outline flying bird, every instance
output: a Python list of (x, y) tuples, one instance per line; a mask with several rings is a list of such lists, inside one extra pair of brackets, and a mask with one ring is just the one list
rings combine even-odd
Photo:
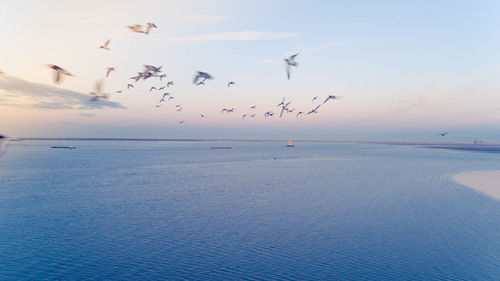
[(62, 81), (64, 76), (63, 75), (71, 76), (75, 76), (66, 70), (56, 65), (49, 64), (48, 67), (54, 70), (53, 75), (54, 82), (59, 85)]
[(151, 92), (153, 90), (159, 90), (157, 88), (153, 86), (154, 87), (151, 87), (149, 92)]
[(278, 104), (277, 107), (284, 105), (285, 105), (285, 97), (284, 97), (281, 103)]
[(142, 25), (135, 24), (131, 26), (127, 26), (132, 32), (139, 33), (146, 33), (146, 32), (142, 30)]
[(178, 112), (182, 111), (183, 107), (179, 107), (177, 110)]
[(341, 98), (340, 97), (333, 95), (329, 95), (325, 100), (323, 103), (323, 104), (330, 100), (337, 99)]
[(305, 113), (301, 111), (297, 113), (296, 116), (297, 117), (302, 114), (303, 114)]
[(178, 121), (178, 123), (182, 125), (183, 123), (184, 125), (185, 121)]
[(228, 89), (232, 84), (234, 87), (235, 83), (236, 82), (232, 81), (228, 83), (227, 85)]
[(147, 23), (146, 34), (150, 34), (149, 33), (152, 28), (157, 28), (157, 26), (153, 23)]
[(251, 105), (250, 109), (255, 109), (256, 107), (256, 105), (252, 106)]
[(307, 115), (314, 113), (318, 113), (318, 111), (317, 111), (321, 105), (322, 104), (319, 105), (313, 109), (309, 112), (308, 111)]
[(170, 97), (169, 97), (168, 101), (169, 99), (169, 101), (174, 99), (174, 97), (172, 96)]
[(440, 137), (438, 136), (443, 136), (443, 137), (449, 134), (449, 132), (445, 131), (446, 132), (442, 132), (437, 136)]
[(163, 81), (161, 80), (167, 76), (167, 74), (166, 74), (162, 74), (158, 76), (160, 79), (160, 81)]
[(247, 117), (247, 114), (243, 114), (242, 116), (242, 120), (246, 119), (244, 118)]
[(314, 104), (315, 100), (316, 100), (320, 97), (316, 96), (314, 97), (313, 97), (312, 101)]
[(116, 93), (122, 93), (123, 90), (118, 90), (116, 91), (114, 92)]
[(178, 108), (182, 106), (180, 104), (176, 104), (178, 105), (176, 105), (174, 106)]
[(253, 114), (249, 116), (252, 118), (256, 117), (256, 114)]
[(203, 114), (199, 113), (200, 117), (204, 118), (206, 116)]
[(286, 63), (286, 69), (288, 81), (290, 79), (291, 69), (292, 66), (297, 68), (298, 64), (295, 60), (296, 57), (299, 53), (296, 54), (292, 55), (289, 57), (284, 59), (284, 60)]
[(166, 83), (168, 84), (165, 86), (169, 87), (170, 85), (174, 85), (174, 81), (170, 81)]
[(109, 47), (110, 39), (108, 39), (104, 44), (99, 47), (106, 50), (110, 50)]
[(109, 97), (109, 95), (102, 92), (103, 84), (103, 80), (98, 80), (95, 85), (94, 90), (95, 88), (94, 92), (90, 92), (89, 94), (93, 96), (91, 99), (91, 101), (96, 101), (100, 99), (108, 99)]
[(145, 69), (145, 72), (152, 72), (156, 73), (161, 72), (161, 70), (162, 66), (156, 67), (152, 65), (144, 65)]
[[(193, 81), (193, 84), (199, 85), (198, 82), (198, 81), (201, 77), (203, 79), (202, 82), (205, 82), (205, 80), (209, 79), (213, 79), (215, 78), (208, 73), (200, 71), (197, 71)], [(201, 84), (205, 85), (203, 83)]]
[(109, 67), (107, 68), (106, 79), (112, 71), (115, 71), (115, 68), (113, 67)]
[(127, 89), (133, 88), (135, 87), (131, 84), (128, 84), (127, 87)]

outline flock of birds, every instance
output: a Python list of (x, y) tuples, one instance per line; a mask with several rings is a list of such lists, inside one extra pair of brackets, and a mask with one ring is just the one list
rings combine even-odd
[[(291, 107), (292, 101), (286, 101), (286, 97), (283, 97), (282, 101), (276, 105), (280, 118), (288, 114), (295, 113), (296, 119), (301, 115), (317, 114), (320, 107), (330, 101), (339, 99), (341, 97), (334, 95), (329, 95), (321, 102), (318, 96), (313, 96), (312, 101), (315, 106), (311, 110), (301, 111)], [(162, 66), (144, 65), (143, 70), (130, 78), (134, 83), (128, 83), (126, 87), (128, 89), (134, 88), (134, 84), (141, 80), (146, 80), (152, 78), (158, 78), (161, 82), (168, 75), (162, 72)], [(158, 91), (162, 93), (161, 98), (155, 107), (158, 108), (167, 102), (175, 100), (175, 97), (165, 90), (175, 85), (173, 81), (167, 81), (166, 86), (158, 87), (151, 86), (149, 92)], [(96, 81), (93, 91), (89, 93), (91, 102), (96, 102), (102, 99), (109, 99), (110, 94), (103, 92), (104, 79)], [(50, 64), (46, 66), (53, 70), (53, 80), (55, 84), (61, 84), (65, 76), (75, 76), (67, 70), (57, 65)], [(154, 28), (158, 28), (156, 24), (148, 22), (145, 26), (137, 24), (126, 26), (131, 32), (144, 34), (148, 35)], [(206, 72), (201, 71), (197, 71), (194, 76), (193, 83), (196, 86), (205, 86), (207, 81), (214, 79), (214, 76)], [(286, 70), (286, 78), (290, 80), (292, 68), (298, 66), (296, 59), (299, 54), (298, 52), (284, 59)], [(250, 118), (254, 118), (258, 115), (255, 113), (256, 105), (249, 106), (250, 113), (245, 113), (241, 115), (241, 119)], [(111, 40), (107, 39), (99, 48), (109, 52)], [(277, 113), (272, 110), (269, 110), (264, 113), (264, 118), (274, 117)], [(223, 108), (220, 113), (231, 114), (237, 110), (232, 108)], [(108, 78), (112, 72), (117, 70), (113, 67), (106, 68), (106, 78)], [(180, 104), (175, 104), (176, 111), (181, 112), (184, 107)], [(236, 81), (229, 81), (226, 86), (229, 88), (236, 85)], [(450, 133), (442, 131), (438, 136), (444, 137)], [(206, 114), (199, 113), (200, 118), (207, 118)], [(178, 121), (179, 124), (184, 124), (186, 120)], [(124, 90), (118, 90), (114, 93), (122, 93)], [(6, 74), (0, 70), (0, 75)]]

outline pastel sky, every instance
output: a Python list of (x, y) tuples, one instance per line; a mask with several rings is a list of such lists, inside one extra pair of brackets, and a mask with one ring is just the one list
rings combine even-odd
[[(272, 138), (434, 140), (440, 131), (450, 131), (449, 140), (471, 141), (477, 139), (500, 142), (500, 1), (169, 1), (33, 1), (3, 0), (0, 12), (0, 70), (6, 73), (0, 79), (0, 134), (18, 137), (123, 137), (146, 138)], [(333, 94), (343, 98), (323, 104), (318, 113), (296, 118), (293, 113), (280, 118), (264, 118), (264, 111), (280, 112), (276, 105), (285, 97), (297, 111), (310, 111), (314, 106), (312, 99), (316, 95), (322, 99)], [(162, 65), (167, 78), (161, 82), (157, 77), (136, 83), (134, 89), (126, 90), (130, 77), (143, 70), (143, 64)], [(107, 66), (117, 68), (105, 81), (104, 90), (112, 94), (110, 100), (90, 102), (88, 93), (92, 91), (97, 80), (105, 78)], [(176, 83), (168, 90), (176, 99), (156, 108), (162, 92), (149, 92), (150, 86), (161, 87), (171, 80)], [(75, 74), (56, 86), (47, 64), (56, 64)], [(152, 22), (159, 26), (148, 35), (129, 32), (127, 25)], [(283, 58), (297, 52), (298, 67), (293, 69), (291, 79), (287, 80)], [(201, 87), (191, 84), (197, 70), (205, 71), (216, 77)], [(243, 114), (252, 114), (251, 105), (256, 105), (257, 117), (242, 119)], [(235, 114), (220, 114), (223, 107), (235, 107)], [(110, 38), (110, 51), (98, 48)], [(181, 104), (184, 110), (177, 112), (174, 104)], [(227, 88), (228, 81), (236, 81), (236, 86)]]

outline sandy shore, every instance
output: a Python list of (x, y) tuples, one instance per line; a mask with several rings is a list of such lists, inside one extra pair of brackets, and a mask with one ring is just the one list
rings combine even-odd
[(487, 194), (493, 197), (498, 200), (500, 200), (500, 170), (491, 170), (487, 171), (474, 171), (461, 173), (453, 176), (453, 180), (459, 183), (482, 192)]

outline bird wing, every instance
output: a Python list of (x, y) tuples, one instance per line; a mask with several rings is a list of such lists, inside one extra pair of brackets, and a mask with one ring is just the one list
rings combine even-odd
[(193, 81), (193, 84), (197, 84), (198, 81), (200, 77), (201, 77), (199, 73), (195, 76), (195, 77)]
[(291, 65), (287, 64), (286, 68), (287, 76), (288, 81), (290, 78), (290, 70), (291, 72), (290, 66)]
[(60, 72), (56, 70), (56, 71), (53, 72), (53, 78), (55, 83), (58, 84), (61, 82), (61, 77)]

